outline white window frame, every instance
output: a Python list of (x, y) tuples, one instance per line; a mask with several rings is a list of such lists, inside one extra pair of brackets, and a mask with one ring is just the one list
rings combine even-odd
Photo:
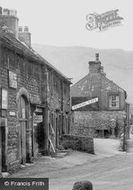
[(113, 94), (109, 95), (109, 108), (112, 109), (119, 109), (120, 107), (120, 98), (118, 94)]

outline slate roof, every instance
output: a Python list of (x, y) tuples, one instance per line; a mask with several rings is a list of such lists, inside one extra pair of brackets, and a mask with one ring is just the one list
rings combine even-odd
[(12, 50), (13, 50), (17, 53), (26, 57), (30, 60), (34, 61), (40, 64), (46, 64), (49, 68), (53, 70), (59, 75), (66, 81), (71, 84), (71, 82), (69, 78), (68, 78), (59, 71), (51, 64), (41, 56), (34, 50), (33, 49), (28, 47), (26, 44), (15, 38), (13, 34), (8, 32), (9, 31), (3, 31), (0, 27), (0, 43), (1, 45), (6, 47)]
[[(89, 96), (89, 94), (92, 90), (92, 80), (94, 84), (98, 79), (98, 77), (95, 77), (95, 75), (90, 76), (89, 74), (87, 75), (80, 80), (78, 82), (71, 86), (71, 96), (74, 97), (82, 97)], [(99, 76), (100, 78), (100, 75)]]
[[(124, 91), (125, 93), (125, 97), (127, 96), (126, 93), (126, 91), (120, 87), (111, 80), (109, 79), (104, 75), (102, 75), (102, 78), (100, 73), (93, 74), (91, 75), (90, 73), (84, 77), (76, 83), (75, 84), (71, 86), (71, 97), (92, 97), (91, 93), (92, 94), (94, 94), (94, 90), (95, 92), (95, 98), (97, 93), (97, 91), (96, 90), (99, 84), (100, 85), (102, 79), (102, 86), (103, 84), (106, 89), (106, 84), (107, 83), (112, 85), (116, 89), (120, 91)], [(105, 84), (104, 80), (105, 81), (107, 82)], [(111, 90), (113, 90), (112, 88)]]

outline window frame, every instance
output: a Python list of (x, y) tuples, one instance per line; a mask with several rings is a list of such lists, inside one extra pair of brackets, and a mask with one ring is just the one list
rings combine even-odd
[[(110, 110), (120, 110), (120, 94), (118, 93), (110, 93), (108, 96), (108, 106)], [(113, 97), (115, 97), (114, 101), (113, 98)], [(114, 107), (113, 105), (114, 103)]]

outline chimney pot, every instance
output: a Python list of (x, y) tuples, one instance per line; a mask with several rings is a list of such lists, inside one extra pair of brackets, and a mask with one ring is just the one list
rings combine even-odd
[(97, 53), (95, 54), (96, 60), (94, 61), (89, 61), (89, 73), (100, 73), (101, 71), (100, 72), (101, 68), (101, 62), (99, 60), (99, 53)]
[(99, 59), (99, 53), (96, 53), (96, 60), (98, 63)]
[(22, 31), (22, 26), (20, 26), (19, 29), (18, 37), (20, 41), (24, 42), (27, 46), (31, 47), (31, 33), (29, 31), (28, 25), (27, 27), (26, 25)]
[(19, 32), (22, 32), (23, 31), (23, 27), (21, 26), (19, 26), (18, 29)]
[(13, 9), (10, 10), (10, 15), (13, 16), (17, 17), (17, 11)]
[(28, 26), (25, 26), (24, 28), (24, 32), (29, 32), (29, 30)]
[(9, 9), (5, 8), (4, 10), (3, 8), (3, 15), (10, 15), (10, 13)]

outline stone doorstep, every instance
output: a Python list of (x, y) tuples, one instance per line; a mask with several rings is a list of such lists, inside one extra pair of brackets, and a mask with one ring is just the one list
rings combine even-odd
[(20, 168), (25, 168), (25, 167), (34, 165), (34, 163), (24, 163), (26, 164), (22, 164), (21, 163)]
[(9, 176), (10, 174), (7, 172), (2, 172), (2, 177), (5, 178)]
[(22, 164), (21, 163), (20, 168), (25, 168), (26, 166)]
[(55, 155), (53, 155), (53, 157), (58, 158), (62, 158), (66, 156), (72, 152), (72, 150), (70, 149), (66, 150), (60, 150), (55, 153)]
[(72, 151), (71, 149), (65, 149), (61, 150), (57, 149), (57, 151), (56, 149), (57, 153), (68, 153)]

